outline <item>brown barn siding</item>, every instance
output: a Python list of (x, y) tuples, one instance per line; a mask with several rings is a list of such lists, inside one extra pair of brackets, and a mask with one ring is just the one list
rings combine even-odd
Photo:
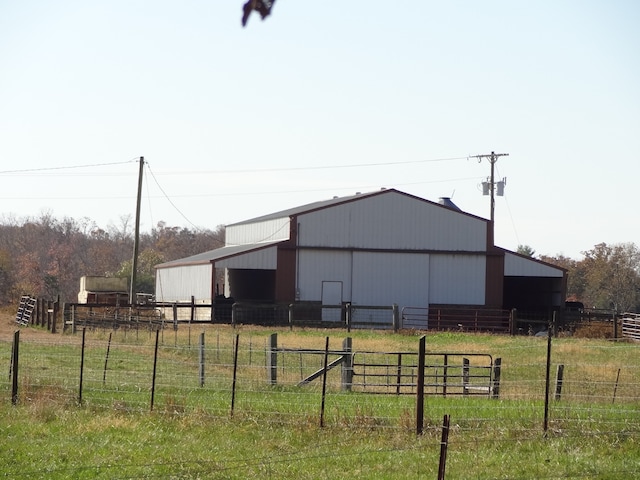
[(502, 252), (491, 251), (487, 253), (486, 262), (487, 260), (486, 275), (485, 306), (495, 308), (501, 308), (503, 303), (504, 279), (504, 253)]

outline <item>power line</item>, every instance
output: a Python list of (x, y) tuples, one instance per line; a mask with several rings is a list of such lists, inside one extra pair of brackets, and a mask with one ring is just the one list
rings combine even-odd
[(131, 163), (136, 160), (131, 160), (126, 162), (115, 162), (107, 163), (89, 164), (70, 166), (44, 167), (38, 168), (24, 169), (10, 170), (0, 171), (0, 174), (9, 174), (22, 173), (41, 172), (63, 170), (86, 168), (99, 167), (106, 166), (121, 165)]

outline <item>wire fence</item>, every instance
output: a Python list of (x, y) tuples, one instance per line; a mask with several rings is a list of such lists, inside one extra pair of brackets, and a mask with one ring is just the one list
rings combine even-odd
[[(295, 344), (283, 333), (275, 345), (272, 333), (237, 332), (230, 328), (209, 326), (178, 333), (168, 330), (138, 332), (89, 330), (69, 335), (0, 342), (0, 363), (8, 374), (0, 376), (0, 402), (39, 402), (63, 409), (81, 405), (92, 409), (119, 412), (159, 412), (173, 416), (204, 415), (229, 421), (248, 421), (259, 427), (314, 425), (322, 427), (390, 432), (415, 431), (417, 419), (419, 351), (418, 339), (404, 351), (374, 351), (360, 348), (357, 336), (347, 345), (344, 337), (297, 336)], [(445, 352), (426, 349), (424, 373), (424, 419), (426, 429), (438, 429), (444, 414), (454, 419), (452, 428), (461, 439), (490, 434), (491, 442), (538, 440), (543, 435), (577, 438), (604, 435), (617, 435), (640, 439), (640, 376), (637, 344), (620, 342), (557, 340), (524, 337), (491, 342), (489, 354), (481, 336), (458, 334), (467, 340)], [(495, 392), (495, 364), (500, 357), (499, 391)]]

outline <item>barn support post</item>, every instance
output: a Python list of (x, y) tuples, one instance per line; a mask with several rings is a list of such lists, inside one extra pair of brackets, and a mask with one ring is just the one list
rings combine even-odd
[(416, 407), (416, 431), (417, 435), (421, 435), (423, 433), (424, 423), (424, 372), (425, 365), (426, 343), (426, 338), (423, 334), (419, 341), (418, 365), (417, 380)]
[(558, 401), (561, 399), (561, 394), (563, 382), (564, 364), (559, 364), (558, 366), (557, 364), (555, 391), (555, 400)]
[(348, 337), (343, 340), (342, 348), (343, 354), (343, 360), (341, 370), (341, 389), (344, 391), (351, 391), (353, 382), (353, 364), (352, 341), (352, 337)]
[(266, 359), (267, 361), (267, 367), (268, 383), (271, 385), (276, 385), (277, 383), (277, 333), (274, 333), (269, 336)]

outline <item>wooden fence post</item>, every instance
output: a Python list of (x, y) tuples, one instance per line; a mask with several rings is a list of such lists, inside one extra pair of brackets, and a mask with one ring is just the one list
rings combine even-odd
[(500, 388), (501, 366), (501, 358), (499, 357), (494, 360), (492, 379), (491, 384), (491, 390), (490, 394), (492, 399), (499, 399)]
[(397, 304), (393, 304), (392, 309), (392, 315), (393, 331), (397, 333), (399, 331), (400, 327), (400, 322), (399, 307)]
[(277, 333), (270, 334), (266, 357), (267, 363), (267, 367), (268, 383), (271, 385), (277, 385)]
[(514, 336), (517, 332), (517, 311), (515, 308), (511, 310), (509, 319), (510, 325), (510, 335)]
[(343, 340), (342, 351), (343, 349), (343, 361), (341, 367), (341, 389), (345, 391), (352, 391), (353, 375), (353, 365), (352, 342), (352, 337), (348, 337)]
[(468, 396), (469, 392), (468, 388), (470, 375), (470, 362), (468, 358), (464, 358), (462, 359), (463, 363), (462, 375), (463, 379), (463, 396)]

